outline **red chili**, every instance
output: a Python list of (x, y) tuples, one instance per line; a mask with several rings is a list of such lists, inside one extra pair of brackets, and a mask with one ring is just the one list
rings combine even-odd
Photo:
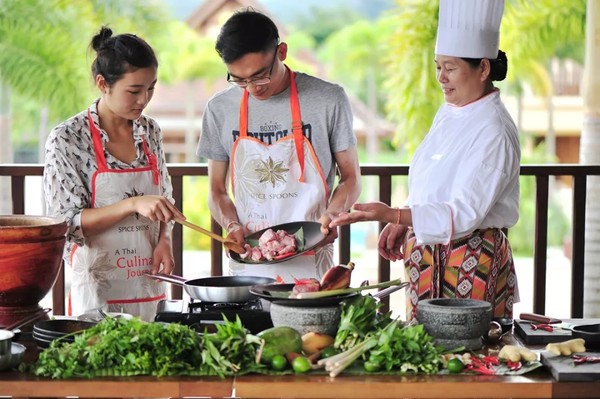
[(530, 324), (530, 327), (534, 330), (539, 330), (537, 329), (544, 330), (550, 332), (552, 332), (554, 328), (554, 327), (548, 324)]
[(506, 364), (509, 369), (509, 370), (514, 371), (518, 370), (522, 367), (522, 363), (520, 361), (514, 362), (513, 362), (507, 359)]
[(498, 357), (494, 356), (484, 356), (482, 359), (483, 362), (488, 365), (499, 365), (500, 363)]
[(600, 356), (583, 356), (575, 354), (571, 356), (572, 360), (573, 358), (574, 364), (593, 363), (600, 363)]

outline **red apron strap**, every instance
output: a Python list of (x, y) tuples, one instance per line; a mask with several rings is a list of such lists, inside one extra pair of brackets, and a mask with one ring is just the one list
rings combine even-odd
[(243, 95), (241, 101), (240, 108), (239, 125), (239, 129), (240, 137), (247, 137), (248, 119), (248, 101), (249, 93), (247, 89), (244, 89)]
[(290, 74), (290, 102), (292, 117), (292, 126), (296, 151), (300, 168), (300, 176), (299, 181), (304, 183), (304, 147), (303, 143), (304, 141), (302, 129), (302, 122), (299, 101), (294, 72), (286, 66)]
[(155, 154), (151, 153), (149, 150), (144, 137), (142, 137), (142, 144), (144, 152), (148, 159), (149, 165), (151, 169), (153, 177), (153, 183), (156, 185), (160, 184), (159, 183), (159, 174), (157, 160)]
[(102, 144), (100, 131), (96, 126), (92, 118), (90, 109), (88, 107), (88, 122), (90, 129), (96, 160), (99, 170), (107, 170), (107, 165)]

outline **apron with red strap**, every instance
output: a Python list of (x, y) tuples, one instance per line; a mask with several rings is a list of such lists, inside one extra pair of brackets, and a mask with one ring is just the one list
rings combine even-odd
[[(328, 194), (327, 183), (312, 145), (304, 135), (294, 71), (288, 69), (290, 76), (290, 101), (293, 133), (272, 144), (266, 144), (248, 134), (248, 91), (244, 90), (240, 107), (239, 137), (233, 145), (230, 167), (231, 186), (233, 190), (238, 218), (243, 227), (245, 235), (279, 224), (300, 221), (317, 221), (326, 209)], [(247, 275), (279, 278), (291, 283), (294, 278), (320, 278), (325, 271), (333, 265), (333, 246), (329, 244), (315, 251), (310, 252), (284, 262), (273, 264), (254, 264), (240, 263), (230, 260), (230, 274), (235, 275)]]
[[(79, 315), (93, 309), (101, 307), (106, 310), (133, 314), (147, 321), (154, 320), (158, 301), (166, 298), (166, 287), (144, 276), (143, 272), (151, 269), (154, 249), (158, 242), (160, 231), (160, 222), (155, 222), (135, 213), (103, 232), (86, 238), (85, 245), (74, 249), (71, 255), (71, 265), (73, 269), (69, 306), (70, 314)], [(143, 150), (149, 161), (147, 167), (127, 169), (109, 169), (105, 157), (99, 129), (95, 125), (88, 109), (88, 119), (98, 168), (92, 178), (92, 193), (91, 208), (97, 208), (111, 205), (129, 197), (145, 195), (159, 195), (161, 191), (158, 168), (155, 156), (148, 149), (145, 138), (142, 139)]]

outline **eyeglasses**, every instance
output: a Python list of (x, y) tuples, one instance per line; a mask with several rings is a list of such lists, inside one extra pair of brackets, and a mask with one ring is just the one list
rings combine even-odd
[(231, 84), (243, 88), (247, 87), (248, 85), (259, 86), (265, 85), (271, 83), (271, 76), (275, 61), (277, 58), (277, 52), (279, 45), (276, 45), (274, 53), (273, 58), (268, 74), (265, 76), (257, 78), (242, 80), (238, 80), (231, 77), (229, 73), (227, 73), (227, 81)]

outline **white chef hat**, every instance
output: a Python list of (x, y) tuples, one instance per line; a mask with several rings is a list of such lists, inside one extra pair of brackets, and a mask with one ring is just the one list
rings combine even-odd
[(483, 58), (494, 59), (498, 57), (499, 43), (499, 30), (504, 8), (504, 0), (439, 0), (439, 18), (435, 54), (468, 58)]

